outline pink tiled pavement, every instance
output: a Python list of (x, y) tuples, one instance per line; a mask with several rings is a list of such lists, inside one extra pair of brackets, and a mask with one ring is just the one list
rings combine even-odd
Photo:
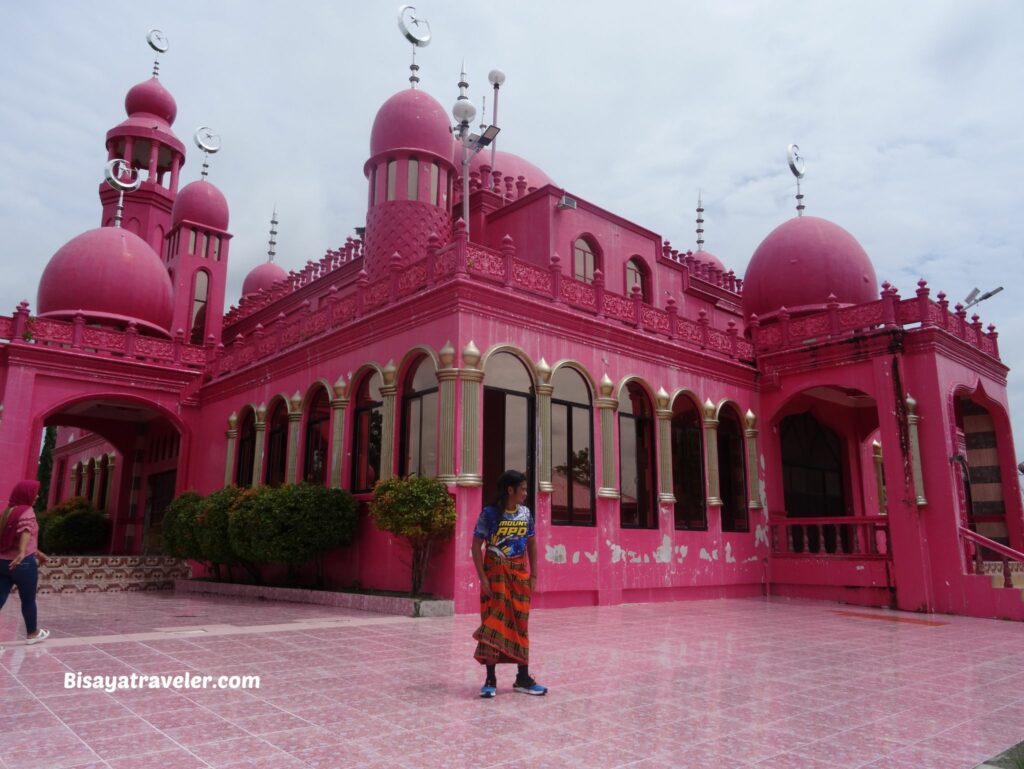
[[(552, 690), (546, 698), (531, 698), (511, 692), (512, 668), (499, 669), (499, 697), (487, 702), (476, 697), (482, 672), (472, 659), (474, 618), (406, 619), (323, 607), (161, 593), (41, 596), (40, 619), (54, 634), (47, 643), (26, 648), (15, 597), (0, 615), (0, 699), (0, 768), (56, 769), (311, 769), (418, 769), (480, 767), (681, 769), (751, 767), (968, 769), (1024, 739), (1024, 625), (962, 618), (920, 616), (796, 601), (732, 600), (535, 611), (531, 619), (534, 674)], [(262, 688), (249, 691), (187, 690), (96, 692), (63, 689), (67, 671), (89, 674), (259, 674)]]

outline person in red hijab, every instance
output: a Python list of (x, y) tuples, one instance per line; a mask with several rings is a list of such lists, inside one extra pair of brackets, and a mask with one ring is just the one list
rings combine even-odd
[(40, 486), (37, 480), (23, 480), (16, 484), (10, 495), (8, 507), (0, 514), (0, 610), (4, 606), (13, 586), (18, 586), (23, 618), (26, 626), (26, 644), (35, 644), (43, 641), (50, 635), (49, 631), (38, 627), (37, 619), (36, 593), (38, 582), (38, 565), (47, 561), (47, 556), (38, 549), (38, 524), (33, 508)]

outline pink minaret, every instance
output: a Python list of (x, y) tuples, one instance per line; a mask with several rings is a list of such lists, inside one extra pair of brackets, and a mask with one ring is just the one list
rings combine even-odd
[(204, 344), (210, 336), (219, 343), (222, 329), (230, 234), (227, 230), (229, 222), (229, 208), (223, 193), (207, 179), (204, 165), (203, 178), (182, 188), (174, 203), (167, 243), (167, 266), (174, 288), (174, 308), (172, 324), (172, 335), (182, 329), (186, 341), (195, 344)]
[[(185, 147), (171, 129), (177, 109), (175, 100), (155, 76), (132, 87), (124, 99), (128, 118), (106, 133), (107, 160), (122, 159), (129, 163), (143, 179), (139, 189), (125, 196), (122, 226), (142, 238), (162, 257), (166, 256), (165, 237), (170, 228), (171, 212), (177, 191), (180, 170), (185, 160)], [(112, 226), (119, 193), (102, 181), (98, 192), (103, 208), (101, 225)]]
[(451, 233), (450, 193), (455, 173), (453, 157), (455, 147), (446, 110), (432, 97), (419, 89), (408, 89), (395, 94), (382, 105), (376, 116), (371, 135), (370, 157), (363, 168), (370, 183), (365, 238), (365, 268), (371, 277), (383, 274), (393, 254), (398, 252), (404, 261), (421, 257), (425, 253), (429, 236), (436, 233), (445, 243)]

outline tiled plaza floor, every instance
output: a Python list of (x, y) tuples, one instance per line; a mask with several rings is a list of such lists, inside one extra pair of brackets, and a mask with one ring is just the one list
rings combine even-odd
[[(1024, 739), (1024, 625), (1003, 622), (865, 610), (817, 602), (732, 600), (535, 611), (531, 617), (532, 673), (552, 690), (546, 698), (512, 693), (513, 669), (499, 668), (499, 697), (488, 701), (476, 697), (482, 670), (471, 660), (473, 617), (412, 620), (321, 607), (166, 594), (41, 596), (40, 620), (55, 633), (47, 643), (25, 647), (17, 597), (12, 597), (0, 617), (0, 767), (7, 769), (343, 769), (348, 766), (414, 769), (481, 767), (681, 769), (781, 768), (968, 769)], [(100, 692), (63, 688), (67, 671), (95, 675), (241, 674), (262, 676), (258, 691), (182, 690)]]

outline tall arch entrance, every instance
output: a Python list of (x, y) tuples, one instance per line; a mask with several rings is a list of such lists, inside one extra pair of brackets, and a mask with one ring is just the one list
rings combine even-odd
[(183, 452), (183, 434), (180, 424), (155, 404), (113, 396), (84, 399), (58, 407), (44, 419), (44, 426), (57, 428), (57, 438), (53, 456), (53, 472), (47, 509), (74, 497), (85, 497), (93, 508), (108, 514), (111, 525), (111, 537), (106, 551), (111, 554), (136, 554), (157, 552), (164, 511), (183, 484), (179, 465)]

